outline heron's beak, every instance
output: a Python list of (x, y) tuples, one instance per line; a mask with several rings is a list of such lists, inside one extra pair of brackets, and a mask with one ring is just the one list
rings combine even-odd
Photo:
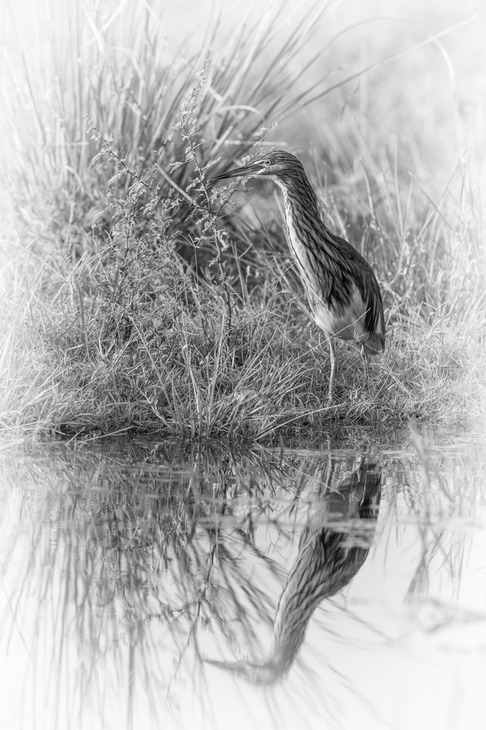
[(253, 163), (237, 168), (229, 170), (225, 172), (215, 176), (210, 180), (214, 181), (229, 178), (248, 176), (255, 175), (259, 174), (261, 170), (261, 165), (258, 163)]

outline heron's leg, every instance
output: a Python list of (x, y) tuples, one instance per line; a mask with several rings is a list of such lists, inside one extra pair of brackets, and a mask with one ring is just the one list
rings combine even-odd
[(328, 405), (332, 405), (335, 373), (335, 367), (336, 363), (334, 342), (330, 336), (326, 337), (328, 343), (330, 354), (330, 373), (328, 393)]
[(361, 353), (361, 357), (363, 362), (366, 383), (368, 384), (369, 380), (369, 365), (368, 356), (365, 349), (364, 345), (361, 345), (360, 349)]

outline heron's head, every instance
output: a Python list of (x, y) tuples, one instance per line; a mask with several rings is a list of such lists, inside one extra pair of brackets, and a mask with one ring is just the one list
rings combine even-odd
[(285, 151), (279, 150), (274, 150), (254, 160), (248, 164), (237, 168), (231, 169), (214, 177), (214, 181), (228, 178), (241, 177), (268, 177), (275, 178), (284, 177), (286, 173), (294, 173), (297, 171), (303, 171), (302, 163), (293, 155)]

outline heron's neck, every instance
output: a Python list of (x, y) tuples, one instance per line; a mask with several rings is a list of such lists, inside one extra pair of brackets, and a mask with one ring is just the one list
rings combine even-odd
[(310, 232), (314, 231), (321, 231), (324, 226), (319, 209), (317, 197), (307, 177), (304, 172), (298, 172), (291, 175), (289, 174), (284, 177), (275, 178), (275, 182), (279, 185), (283, 193), (284, 201), (286, 222), (289, 229), (294, 228), (299, 229), (301, 227)]
[[(322, 267), (316, 265), (316, 256), (324, 254), (330, 266), (338, 265), (340, 256), (339, 245), (334, 238), (322, 219), (319, 209), (317, 197), (308, 179), (303, 171), (298, 171), (294, 174), (274, 179), (283, 192), (286, 230), (289, 247), (295, 258), (303, 281), (309, 291), (321, 291), (326, 282), (322, 282), (322, 276), (326, 273)], [(321, 274), (321, 279), (319, 283), (316, 278), (319, 270)], [(327, 285), (331, 286), (331, 280), (328, 276)]]

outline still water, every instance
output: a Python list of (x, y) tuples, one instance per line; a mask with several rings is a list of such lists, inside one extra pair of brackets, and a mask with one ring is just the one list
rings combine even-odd
[(5, 446), (0, 452), (0, 724), (2, 730), (201, 728), (301, 728), (486, 729), (486, 443), (472, 435), (438, 444), (413, 434), (397, 445), (369, 442), (363, 447), (324, 444), (311, 448), (260, 447), (239, 453), (220, 445), (212, 448), (137, 440), (86, 442), (30, 447)]

